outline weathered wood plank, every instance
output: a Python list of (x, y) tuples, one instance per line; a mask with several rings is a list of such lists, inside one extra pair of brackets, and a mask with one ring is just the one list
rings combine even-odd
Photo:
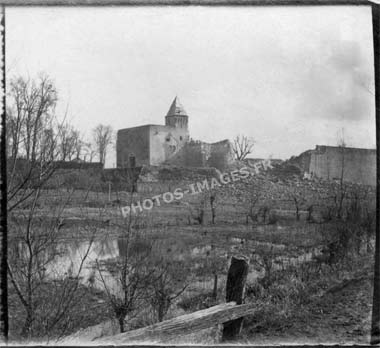
[(122, 344), (145, 341), (146, 342), (153, 343), (162, 341), (175, 335), (186, 334), (209, 328), (209, 327), (242, 317), (249, 314), (252, 314), (254, 310), (254, 306), (251, 304), (236, 305), (235, 301), (214, 306), (206, 309), (181, 316), (168, 320), (143, 328), (123, 333), (110, 337), (106, 337), (93, 341), (96, 344), (106, 343), (111, 344)]

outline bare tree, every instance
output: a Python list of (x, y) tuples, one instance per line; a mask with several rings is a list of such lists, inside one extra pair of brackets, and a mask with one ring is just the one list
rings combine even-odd
[(188, 285), (186, 282), (187, 274), (184, 270), (186, 266), (184, 261), (174, 260), (172, 259), (173, 255), (170, 254), (171, 258), (163, 257), (164, 253), (162, 249), (159, 258), (153, 258), (152, 262), (154, 265), (155, 272), (150, 285), (151, 290), (150, 301), (158, 323), (162, 321), (169, 310), (175, 299), (179, 297), (184, 292)]
[(340, 150), (340, 161), (341, 171), (339, 179), (339, 186), (337, 190), (335, 190), (334, 201), (336, 209), (338, 219), (342, 218), (343, 208), (344, 204), (347, 194), (348, 188), (345, 182), (345, 153), (346, 143), (344, 137), (344, 129), (342, 129), (342, 135), (338, 140), (338, 146)]
[(8, 94), (11, 99), (11, 107), (6, 111), (11, 112), (16, 122), (16, 129), (12, 132), (15, 136), (17, 141), (13, 142), (12, 146), (15, 146), (18, 150), (21, 140), (23, 147), (23, 154), (27, 160), (34, 160), (38, 153), (37, 149), (40, 141), (39, 135), (42, 130), (54, 111), (57, 100), (57, 92), (53, 83), (49, 77), (45, 75), (41, 75), (37, 80), (33, 80), (20, 78), (13, 79), (10, 83), (10, 89)]
[(265, 271), (264, 277), (259, 280), (260, 285), (266, 289), (270, 287), (273, 281), (273, 274), (274, 262), (277, 255), (278, 257), (278, 251), (274, 249), (273, 245), (263, 247), (257, 248), (253, 250), (251, 259), (252, 263), (261, 268)]
[(216, 198), (217, 198), (217, 194), (216, 190), (212, 190), (209, 195), (210, 206), (211, 212), (211, 220), (212, 224), (215, 224), (216, 212), (216, 207), (217, 203)]
[(239, 135), (234, 138), (232, 146), (232, 149), (237, 160), (244, 160), (247, 156), (247, 155), (251, 153), (254, 145), (254, 141), (253, 139), (243, 135)]
[[(34, 192), (32, 206), (25, 212), (20, 212), (16, 215), (12, 214), (10, 220), (10, 228), (13, 234), (19, 237), (10, 241), (9, 248), (8, 275), (15, 291), (25, 312), (24, 324), (21, 330), (21, 337), (28, 338), (49, 336), (58, 323), (68, 315), (75, 300), (76, 292), (80, 284), (79, 278), (85, 261), (92, 245), (96, 229), (85, 228), (85, 235), (90, 241), (84, 254), (79, 262), (77, 270), (65, 276), (58, 274), (60, 281), (55, 287), (47, 285), (51, 275), (48, 271), (49, 267), (53, 264), (59, 254), (58, 242), (62, 226), (62, 213), (69, 203), (73, 192), (67, 197), (63, 197), (56, 206), (49, 206), (50, 216), (41, 217), (41, 213), (46, 212), (46, 208), (40, 207), (43, 198), (41, 187)], [(48, 291), (51, 298), (57, 301), (56, 305), (48, 304), (44, 296), (44, 291)]]
[(81, 157), (83, 149), (85, 145), (85, 143), (81, 138), (81, 134), (79, 130), (74, 130), (73, 134), (74, 142), (74, 149), (75, 159), (79, 160)]
[(90, 142), (83, 142), (81, 149), (81, 150), (83, 154), (83, 158), (85, 162), (92, 162), (96, 153), (93, 146)]
[(258, 219), (258, 211), (257, 207), (261, 199), (263, 199), (262, 190), (262, 183), (256, 180), (252, 180), (238, 187), (238, 199), (243, 205), (245, 209), (246, 219), (246, 223), (247, 225), (250, 217), (252, 223), (256, 223)]
[(211, 246), (211, 250), (206, 252), (206, 266), (208, 270), (212, 274), (213, 278), (213, 287), (212, 296), (215, 301), (217, 299), (218, 291), (218, 282), (220, 273), (221, 273), (226, 270), (226, 265), (225, 258), (218, 255), (216, 245), (212, 244)]
[(55, 170), (54, 161), (58, 155), (57, 144), (56, 119), (54, 112), (57, 100), (57, 92), (51, 80), (46, 75), (41, 75), (38, 79), (32, 80), (19, 77), (12, 79), (9, 84), (7, 112), (8, 130), (7, 130), (9, 150), (7, 163), (8, 181), (8, 213), (34, 195), (35, 190), (43, 185), (51, 176)]
[[(17, 77), (9, 82), (7, 113), (8, 127), (7, 132), (9, 149), (7, 160), (7, 194), (8, 226), (12, 236), (9, 242), (7, 269), (10, 281), (21, 306), (24, 310), (25, 316), (21, 331), (23, 337), (49, 336), (53, 329), (66, 320), (75, 301), (77, 290), (80, 284), (79, 279), (80, 273), (88, 252), (84, 254), (77, 273), (65, 278), (61, 278), (53, 287), (48, 270), (59, 253), (58, 248), (62, 225), (62, 213), (69, 202), (72, 193), (67, 197), (62, 196), (62, 191), (50, 189), (54, 196), (55, 205), (48, 203), (46, 184), (56, 171), (56, 162), (60, 154), (59, 132), (62, 128), (55, 115), (55, 108), (57, 101), (57, 92), (53, 83), (47, 76), (43, 75), (34, 80)], [(46, 288), (50, 290), (49, 301), (46, 301)], [(86, 237), (92, 240), (87, 232)], [(58, 301), (54, 305), (53, 300)]]
[(99, 157), (99, 160), (103, 165), (105, 162), (108, 146), (112, 143), (113, 139), (113, 131), (111, 127), (112, 126), (99, 124), (93, 130), (93, 137), (94, 141), (97, 151), (97, 153)]
[[(115, 225), (120, 231), (118, 242), (119, 246), (119, 256), (115, 259), (109, 260), (105, 264), (101, 264), (98, 260), (96, 262), (98, 273), (108, 299), (109, 304), (119, 325), (120, 332), (126, 331), (126, 324), (138, 314), (138, 310), (148, 297), (148, 287), (152, 280), (154, 274), (154, 270), (149, 263), (152, 247), (152, 240), (135, 229), (135, 225), (139, 223), (140, 216), (133, 213), (132, 204), (134, 203), (135, 193), (132, 185), (129, 194), (129, 203), (128, 201), (129, 213), (125, 217), (123, 225)], [(117, 282), (117, 292), (110, 289), (107, 280), (104, 275), (105, 270), (111, 273)]]
[[(296, 220), (299, 221), (301, 216), (301, 208), (308, 209), (310, 208), (310, 203), (308, 206), (307, 204), (309, 196), (307, 187), (306, 187), (301, 183), (294, 182), (285, 186), (284, 184), (283, 189), (285, 190), (285, 194), (288, 198), (288, 199), (294, 203), (295, 213)], [(309, 212), (310, 217), (311, 216), (311, 212)]]
[[(122, 254), (115, 260), (111, 260), (106, 264), (101, 265), (99, 261), (96, 262), (99, 275), (107, 296), (110, 306), (119, 325), (120, 332), (125, 332), (127, 323), (138, 314), (137, 308), (141, 308), (142, 303), (148, 298), (147, 291), (153, 272), (149, 267), (147, 262), (149, 258), (150, 248), (149, 241), (132, 241), (136, 235), (131, 238), (121, 239), (120, 241), (124, 244)], [(120, 291), (111, 290), (107, 281), (104, 276), (105, 269), (114, 273)]]
[(62, 161), (66, 161), (68, 160), (70, 161), (74, 158), (79, 159), (81, 152), (83, 142), (80, 138), (80, 132), (73, 127), (73, 126), (66, 122), (66, 123), (59, 125), (58, 130), (58, 134), (59, 156)]

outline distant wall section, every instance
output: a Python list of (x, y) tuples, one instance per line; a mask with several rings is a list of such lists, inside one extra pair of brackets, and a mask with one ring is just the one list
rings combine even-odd
[(342, 176), (344, 181), (354, 182), (369, 185), (376, 185), (376, 150), (372, 149), (366, 149), (342, 147), (321, 146), (317, 146), (315, 150), (311, 152), (309, 172), (317, 177), (328, 179), (340, 179)]
[(146, 165), (150, 165), (150, 126), (142, 126), (138, 127), (123, 129), (118, 131), (117, 134), (116, 150), (117, 158), (117, 168), (125, 168), (131, 166), (131, 158), (134, 157), (136, 166)]
[(295, 165), (303, 171), (313, 177), (329, 180), (339, 179), (342, 177), (346, 181), (368, 185), (376, 185), (376, 149), (368, 149), (344, 147), (340, 147), (317, 145), (315, 149), (306, 151), (298, 156), (290, 158), (289, 163)]
[(227, 139), (216, 143), (207, 143), (199, 141), (191, 141), (185, 144), (183, 148), (167, 163), (187, 167), (214, 167), (220, 170), (227, 168), (234, 160), (234, 158), (231, 144)]

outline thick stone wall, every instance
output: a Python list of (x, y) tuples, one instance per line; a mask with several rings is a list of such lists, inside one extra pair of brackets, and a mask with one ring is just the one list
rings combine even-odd
[(112, 183), (112, 190), (120, 190), (124, 191), (131, 192), (131, 190), (137, 191), (137, 181), (141, 172), (142, 167), (136, 167), (132, 168), (121, 168), (103, 169), (101, 178), (104, 183)]
[(234, 158), (230, 142), (227, 139), (216, 143), (207, 143), (199, 141), (191, 141), (184, 146), (168, 163), (186, 167), (214, 167), (220, 170), (222, 170), (226, 168), (233, 162)]
[(300, 156), (293, 156), (288, 160), (289, 164), (295, 165), (300, 168), (303, 172), (309, 172), (310, 168), (311, 155), (314, 150), (308, 150), (298, 155)]
[(345, 181), (367, 185), (376, 185), (376, 149), (365, 149), (357, 148), (325, 146), (317, 145), (314, 150), (309, 150), (296, 157), (292, 157), (288, 162), (298, 167), (305, 173), (310, 174), (310, 177), (314, 177), (329, 180), (340, 179), (343, 175), (343, 180)]
[(183, 128), (177, 128), (169, 126), (151, 125), (149, 131), (149, 137), (150, 141), (149, 148), (150, 154), (149, 165), (159, 165), (168, 160), (174, 157), (187, 142), (189, 138), (187, 129)]
[(376, 185), (376, 150), (355, 148), (322, 146), (317, 146), (315, 150), (311, 154), (309, 172), (317, 177), (328, 179), (340, 179), (343, 175), (343, 180), (368, 185)]
[(130, 157), (135, 156), (135, 166), (148, 165), (159, 165), (173, 157), (184, 145), (188, 141), (189, 137), (187, 129), (183, 128), (177, 128), (169, 126), (155, 125), (148, 125), (144, 126), (119, 130), (117, 134), (117, 143), (116, 147), (117, 157), (117, 168), (131, 167)]
[(117, 156), (117, 168), (121, 168), (130, 167), (130, 157), (133, 156), (135, 157), (135, 166), (150, 165), (150, 125), (145, 126), (123, 129), (118, 131), (117, 134), (116, 150)]
[(207, 161), (207, 166), (217, 168), (221, 170), (226, 169), (229, 165), (233, 163), (234, 159), (234, 156), (231, 143), (227, 139), (216, 143), (210, 144), (210, 153), (209, 157)]
[(99, 162), (91, 162), (71, 161), (56, 161), (55, 163), (54, 161), (54, 166), (58, 169), (83, 169), (85, 170), (90, 169), (99, 170), (103, 170), (104, 166), (103, 163)]

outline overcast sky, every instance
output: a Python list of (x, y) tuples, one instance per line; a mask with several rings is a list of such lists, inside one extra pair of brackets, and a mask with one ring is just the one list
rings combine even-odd
[[(55, 82), (60, 96), (58, 111), (62, 115), (68, 104), (71, 122), (90, 137), (92, 128), (99, 123), (110, 124), (115, 130), (145, 124), (164, 124), (164, 117), (174, 97), (178, 95), (189, 116), (191, 138), (212, 142), (242, 134), (253, 137), (257, 142), (252, 157), (288, 158), (320, 144), (336, 145), (343, 128), (346, 143), (350, 146), (376, 148), (373, 57), (371, 14), (369, 7), (158, 7), (6, 8), (6, 58), (8, 78), (19, 74), (34, 77), (40, 72), (47, 72)], [(113, 167), (115, 160), (113, 148), (106, 165)]]

